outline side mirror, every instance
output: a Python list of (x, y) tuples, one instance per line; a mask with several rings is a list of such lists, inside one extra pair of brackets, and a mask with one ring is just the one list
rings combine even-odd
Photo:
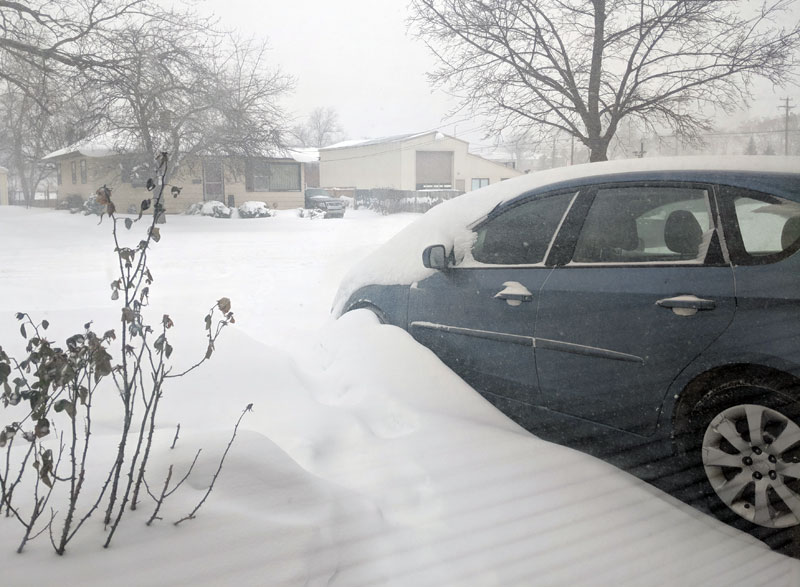
[(430, 268), (442, 271), (448, 269), (447, 258), (447, 254), (444, 245), (438, 244), (429, 246), (423, 251), (422, 258), (423, 264), (426, 268)]

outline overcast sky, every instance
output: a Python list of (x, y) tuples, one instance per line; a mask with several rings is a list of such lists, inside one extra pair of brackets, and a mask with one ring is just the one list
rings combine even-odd
[[(219, 16), (226, 27), (238, 29), (242, 34), (270, 39), (272, 61), (297, 79), (296, 90), (287, 102), (288, 109), (301, 119), (317, 106), (332, 107), (338, 112), (341, 125), (348, 138), (369, 138), (422, 131), (435, 128), (468, 139), (476, 148), (492, 140), (482, 140), (478, 123), (463, 116), (448, 119), (447, 114), (457, 104), (441, 91), (431, 89), (424, 75), (437, 64), (424, 43), (407, 32), (408, 0), (206, 0), (205, 7)], [(738, 119), (779, 116), (779, 98), (792, 95), (795, 105), (800, 104), (800, 91), (775, 89), (763, 83), (756, 91), (757, 99), (751, 112), (720, 121), (720, 126), (728, 127)]]

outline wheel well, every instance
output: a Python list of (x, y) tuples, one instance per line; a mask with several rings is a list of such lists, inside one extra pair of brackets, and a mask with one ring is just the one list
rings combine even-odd
[(712, 389), (740, 383), (762, 385), (766, 383), (772, 389), (778, 391), (800, 392), (800, 379), (780, 370), (760, 365), (750, 364), (731, 364), (714, 368), (695, 377), (684, 389), (679, 395), (672, 417), (673, 440), (686, 438), (691, 429), (691, 413), (700, 400)]
[(377, 317), (381, 324), (387, 324), (388, 322), (383, 311), (370, 301), (368, 300), (357, 300), (347, 307), (343, 314), (354, 310), (365, 309), (372, 311)]

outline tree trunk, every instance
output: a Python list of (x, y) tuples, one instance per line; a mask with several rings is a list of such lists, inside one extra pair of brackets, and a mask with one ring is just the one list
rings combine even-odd
[(603, 144), (595, 147), (590, 150), (589, 162), (599, 162), (608, 160), (607, 151), (608, 144)]

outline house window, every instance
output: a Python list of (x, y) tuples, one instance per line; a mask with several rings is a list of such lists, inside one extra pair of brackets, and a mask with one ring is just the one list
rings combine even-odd
[(82, 185), (87, 183), (87, 164), (85, 159), (81, 160), (80, 161), (80, 175)]
[(260, 159), (256, 159), (252, 161), (251, 169), (252, 185), (253, 191), (269, 191), (270, 187), (270, 165), (266, 160)]
[(75, 184), (77, 183), (77, 169), (76, 162), (72, 160), (71, 165), (71, 173), (72, 183)]
[(275, 192), (300, 191), (301, 187), (301, 168), (299, 163), (291, 162), (271, 162), (265, 159), (251, 159), (247, 161), (246, 178), (246, 185), (247, 191), (271, 191)]
[(130, 156), (121, 160), (119, 164), (122, 183), (131, 183), (131, 186), (135, 188), (146, 187), (150, 169), (147, 163), (138, 157)]
[(60, 185), (62, 184), (62, 167), (61, 163), (57, 163), (56, 165), (57, 179), (57, 184)]
[(489, 178), (473, 178), (472, 181), (472, 190), (475, 190), (489, 185)]
[(300, 164), (296, 163), (271, 163), (270, 166), (271, 173), (270, 178), (270, 191), (300, 191)]

